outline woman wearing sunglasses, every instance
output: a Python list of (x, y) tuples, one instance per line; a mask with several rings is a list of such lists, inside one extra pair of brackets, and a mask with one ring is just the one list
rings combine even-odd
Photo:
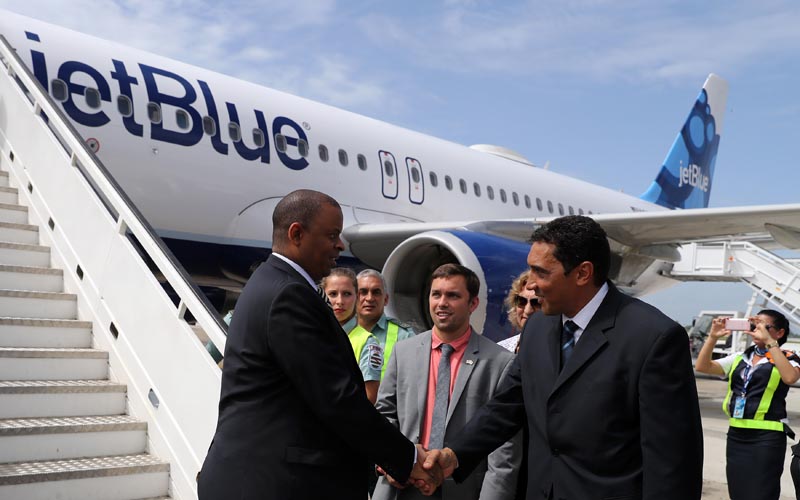
[(534, 291), (526, 288), (529, 274), (530, 271), (525, 271), (514, 280), (505, 301), (505, 304), (508, 310), (508, 318), (513, 328), (512, 333), (516, 333), (515, 335), (498, 343), (501, 346), (513, 352), (518, 352), (521, 340), (521, 333), (526, 322), (529, 317), (541, 309)]
[(726, 467), (729, 495), (732, 500), (778, 500), (780, 493), (780, 482), (786, 450), (786, 435), (795, 438), (788, 424), (785, 399), (790, 385), (800, 380), (800, 359), (792, 351), (784, 351), (780, 348), (788, 339), (789, 323), (782, 313), (772, 310), (762, 310), (756, 317), (750, 318), (750, 331), (746, 331), (752, 338), (753, 344), (742, 353), (737, 353), (713, 361), (711, 356), (718, 339), (732, 333), (726, 327), (724, 318), (714, 318), (708, 337), (699, 354), (695, 368), (699, 372), (726, 377), (730, 381), (723, 408), (729, 417), (729, 430), (727, 436)]

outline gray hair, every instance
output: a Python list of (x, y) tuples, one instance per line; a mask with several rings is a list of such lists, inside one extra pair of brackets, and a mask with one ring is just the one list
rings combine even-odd
[(358, 273), (357, 278), (359, 281), (361, 278), (374, 277), (380, 280), (383, 291), (387, 293), (387, 287), (385, 279), (381, 273), (373, 269), (366, 269)]

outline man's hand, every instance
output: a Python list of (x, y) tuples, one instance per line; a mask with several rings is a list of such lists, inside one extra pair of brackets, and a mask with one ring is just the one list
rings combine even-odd
[(458, 461), (456, 456), (452, 449), (448, 448), (446, 448), (439, 450), (432, 450), (428, 452), (423, 465), (424, 470), (430, 470), (439, 469), (444, 478), (450, 477), (458, 466)]
[(410, 477), (410, 483), (417, 487), (423, 495), (428, 496), (433, 494), (443, 481), (442, 471), (437, 467), (432, 467), (423, 468), (423, 464), (427, 464), (428, 452), (422, 445), (417, 444), (417, 462), (412, 470)]
[(409, 484), (402, 484), (397, 481), (383, 470), (380, 466), (376, 466), (378, 474), (384, 476), (387, 481), (390, 485), (390, 486), (394, 487), (398, 489), (405, 489)]

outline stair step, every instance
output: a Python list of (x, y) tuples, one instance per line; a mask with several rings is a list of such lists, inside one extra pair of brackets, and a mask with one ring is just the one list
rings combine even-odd
[(18, 191), (16, 188), (0, 186), (0, 203), (8, 204), (12, 204), (14, 205), (18, 204)]
[(0, 242), (0, 263), (7, 265), (19, 266), (46, 267), (50, 267), (50, 251), (49, 247), (37, 245), (4, 242)]
[(15, 290), (0, 290), (0, 317), (16, 317), (46, 319), (77, 319), (77, 298), (76, 294), (48, 292), (39, 292)]
[(24, 224), (28, 224), (28, 211), (27, 207), (18, 204), (0, 203), (0, 222), (6, 222)]
[(0, 347), (0, 380), (99, 380), (108, 378), (108, 352), (99, 350), (82, 348), (41, 348), (19, 347)]
[(0, 420), (0, 462), (20, 462), (27, 461), (137, 454), (145, 452), (147, 423), (126, 415), (81, 417), (10, 419)]
[(40, 319), (0, 317), (0, 347), (15, 347), (86, 348), (91, 347), (92, 337), (91, 331), (92, 323), (88, 321), (70, 320), (58, 320)]
[(25, 244), (37, 245), (39, 241), (39, 230), (38, 226), (18, 223), (0, 222), (0, 241)]
[(27, 500), (41, 500), (55, 498), (64, 499), (114, 499), (131, 500), (145, 498), (163, 497), (168, 491), (169, 463), (160, 460), (148, 454), (23, 462), (0, 465), (0, 498), (23, 498)]
[(67, 380), (65, 381), (0, 381), (0, 419), (20, 418), (108, 415), (118, 415), (126, 412), (126, 386), (109, 380)]
[(0, 289), (33, 291), (48, 292), (63, 292), (63, 270), (46, 267), (16, 266), (18, 265), (4, 265), (0, 264)]

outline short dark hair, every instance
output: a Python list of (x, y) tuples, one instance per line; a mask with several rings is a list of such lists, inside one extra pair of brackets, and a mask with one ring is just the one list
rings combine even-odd
[(764, 309), (759, 312), (758, 315), (766, 315), (772, 320), (773, 326), (779, 330), (784, 329), (784, 336), (777, 340), (779, 345), (782, 345), (787, 342), (790, 332), (790, 324), (786, 317), (779, 311), (768, 309)]
[(589, 217), (578, 215), (571, 215), (555, 219), (536, 229), (530, 238), (531, 243), (540, 242), (555, 245), (554, 257), (564, 266), (565, 276), (581, 263), (587, 261), (593, 263), (594, 273), (594, 285), (601, 286), (608, 278), (610, 263), (610, 248), (606, 234), (602, 227), (595, 221)]
[(463, 276), (466, 282), (466, 286), (468, 291), (470, 300), (478, 295), (480, 288), (480, 281), (477, 275), (471, 269), (458, 264), (448, 263), (440, 266), (433, 272), (431, 280), (439, 278), (446, 278), (454, 276)]
[(287, 194), (276, 206), (272, 214), (273, 232), (273, 247), (280, 247), (287, 243), (287, 235), (289, 227), (295, 222), (299, 223), (305, 227), (309, 227), (313, 220), (325, 204), (339, 208), (338, 202), (328, 195), (314, 190), (300, 189)]

